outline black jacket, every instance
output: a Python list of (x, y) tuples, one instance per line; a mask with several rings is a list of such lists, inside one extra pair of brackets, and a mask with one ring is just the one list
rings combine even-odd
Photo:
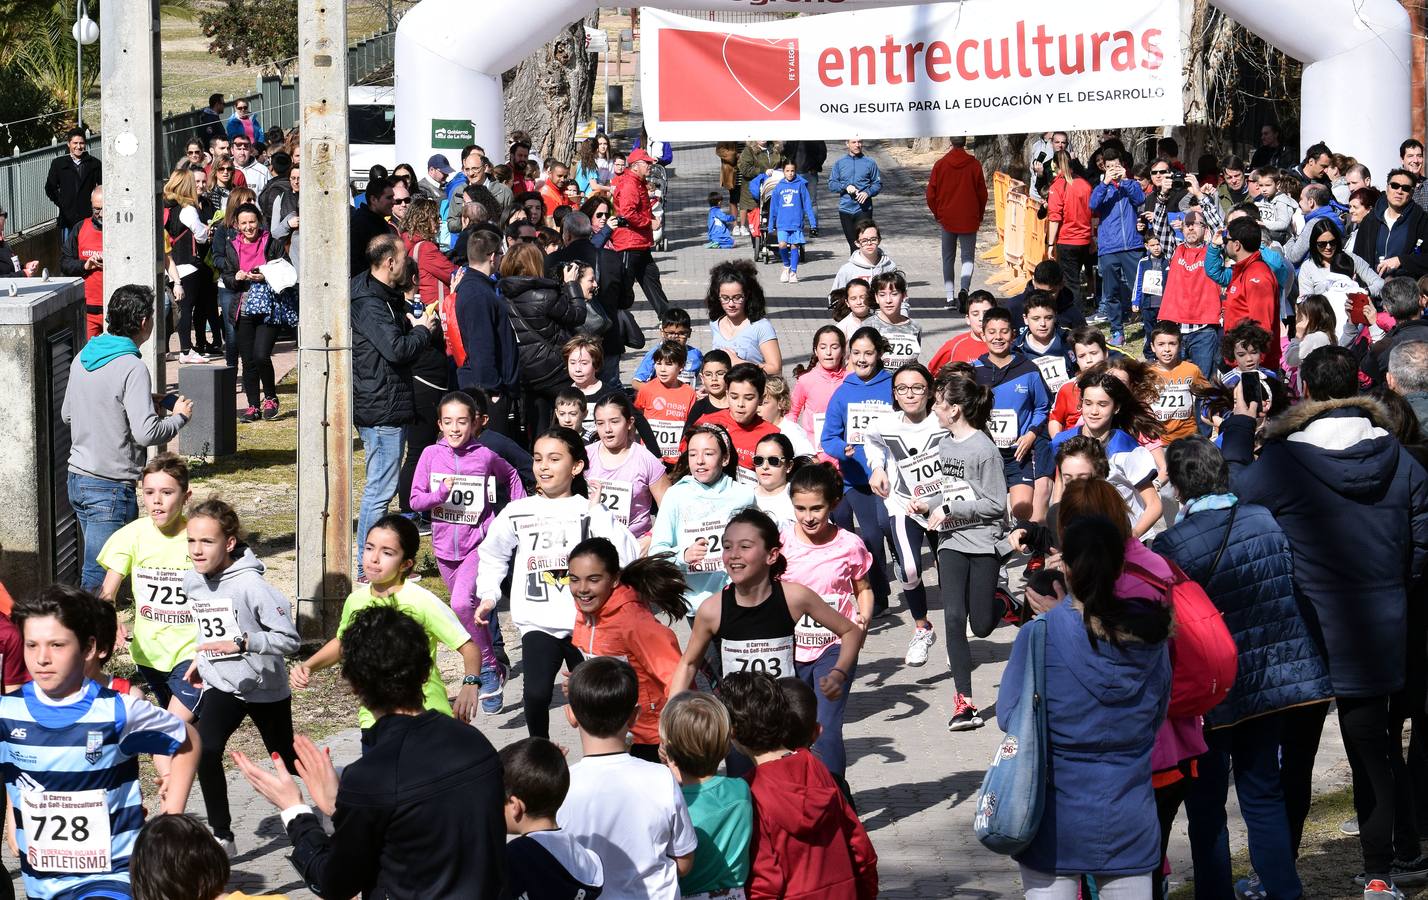
[[(78, 242), (79, 228), (72, 229), (67, 239), (61, 243), (60, 260), (60, 271), (62, 275), (83, 278), (92, 273), (84, 268), (84, 260), (79, 259), (78, 250)], [(102, 222), (96, 222), (94, 226), (102, 231)]]
[(616, 323), (617, 310), (633, 308), (634, 300), (633, 284), (623, 264), (621, 254), (605, 248), (598, 248), (587, 239), (582, 239), (565, 246), (546, 258), (546, 276), (560, 282), (565, 264), (574, 261), (589, 265), (595, 269), (598, 288), (595, 299), (604, 317), (612, 325), (601, 337), (602, 349), (607, 359), (617, 359), (626, 350)]
[(372, 277), (367, 270), (351, 280), (350, 311), (352, 335), (352, 379), (354, 423), (359, 427), (406, 426), (415, 420), (414, 392), (411, 367), (428, 345), (432, 335), (425, 326), (411, 326), (405, 301), (401, 294)]
[[(397, 234), (396, 230), (382, 217), (374, 213), (366, 205), (353, 208), (350, 218), (350, 270), (353, 277), (369, 270), (369, 266), (366, 255), (368, 245), (373, 238), (383, 234)], [(265, 210), (265, 215), (271, 210)]]
[(1404, 220), (1394, 227), (1389, 238), (1389, 254), (1380, 253), (1378, 243), (1380, 232), (1386, 228), (1384, 215), (1387, 205), (1386, 198), (1381, 197), (1374, 208), (1362, 221), (1357, 231), (1352, 252), (1366, 261), (1371, 266), (1375, 267), (1386, 257), (1398, 256), (1401, 265), (1388, 274), (1416, 278), (1428, 273), (1428, 215), (1417, 204), (1409, 202), (1404, 211)]
[(388, 715), (378, 720), (363, 738), (364, 754), (341, 772), (331, 835), (327, 835), (315, 814), (299, 814), (286, 828), (294, 849), (291, 861), (310, 890), (322, 898), (390, 898), (394, 900), (426, 900), (458, 897), (467, 900), (496, 900), (503, 880), (505, 834), (501, 764), (495, 750), (480, 731), (439, 712), (428, 711), (416, 716)]
[(1370, 377), (1375, 385), (1384, 383), (1388, 369), (1390, 351), (1400, 343), (1415, 341), (1428, 342), (1428, 319), (1418, 318), (1398, 323), (1379, 341), (1374, 344), (1362, 363), (1363, 372)]
[[(216, 230), (213, 242), (213, 255), (214, 263), (220, 276), (221, 287), (237, 292), (245, 291), (250, 285), (248, 281), (240, 282), (236, 280), (239, 256), (237, 246), (242, 236), (234, 229), (223, 228), (220, 234)], [(264, 255), (265, 262), (285, 257), (284, 242), (274, 239), (269, 233)]]
[(93, 213), (90, 198), (94, 188), (102, 183), (102, 166), (98, 160), (86, 152), (76, 165), (68, 151), (62, 156), (52, 161), (45, 183), (45, 195), (58, 207), (58, 218), (61, 227), (70, 228)]
[(562, 351), (563, 347), (586, 317), (585, 303), (576, 282), (564, 286), (552, 279), (515, 276), (500, 279), (499, 291), (506, 298), (518, 348), (523, 383), (532, 389), (551, 394), (569, 382)]

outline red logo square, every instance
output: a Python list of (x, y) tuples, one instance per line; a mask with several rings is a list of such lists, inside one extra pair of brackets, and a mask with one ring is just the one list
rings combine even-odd
[(763, 39), (716, 32), (664, 29), (659, 36), (659, 63), (660, 67), (659, 110), (662, 121), (791, 121), (800, 119), (799, 43), (797, 38)]

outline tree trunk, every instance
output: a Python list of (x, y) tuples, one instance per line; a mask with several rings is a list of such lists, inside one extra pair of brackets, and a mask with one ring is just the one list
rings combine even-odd
[(568, 163), (572, 161), (575, 142), (574, 133), (576, 125), (590, 118), (595, 80), (596, 58), (585, 51), (583, 21), (576, 21), (540, 49), (503, 76), (507, 133), (522, 129), (530, 135), (533, 153), (547, 159), (556, 158)]

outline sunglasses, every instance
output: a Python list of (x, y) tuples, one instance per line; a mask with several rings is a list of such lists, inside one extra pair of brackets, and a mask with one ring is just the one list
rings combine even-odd
[(1316, 241), (1315, 245), (1322, 248), (1333, 247), (1337, 245), (1337, 240), (1329, 239), (1325, 240)]
[(1404, 192), (1412, 190), (1412, 186), (1411, 183), (1394, 182), (1389, 182), (1387, 186), (1389, 189)]
[(235, 107), (238, 112), (248, 111), (249, 107), (246, 105), (239, 105)]
[(218, 167), (220, 168), (215, 169), (216, 172), (225, 173), (231, 173), (235, 170), (230, 166)]
[(528, 243), (536, 243), (538, 240), (538, 236), (521, 236), (517, 238), (517, 242)]
[(782, 467), (787, 460), (781, 456), (759, 456), (755, 455), (752, 460), (755, 467), (761, 467), (766, 465), (774, 467)]
[(410, 201), (410, 197), (406, 198), (394, 198), (393, 205), (409, 205)]
[(187, 151), (187, 155), (194, 156), (201, 156), (205, 152), (200, 149), (191, 149)]
[(1161, 175), (1168, 174), (1169, 169), (1161, 169), (1157, 170), (1151, 170), (1151, 175)]

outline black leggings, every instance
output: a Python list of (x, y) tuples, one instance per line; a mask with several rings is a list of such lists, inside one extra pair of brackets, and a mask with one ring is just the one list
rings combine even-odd
[(243, 365), (243, 385), (249, 407), (258, 408), (261, 398), (276, 398), (275, 378), (272, 355), (279, 331), (277, 326), (265, 324), (265, 315), (241, 315), (237, 324), (237, 341)]
[(405, 513), (411, 512), (410, 495), (416, 469), (423, 450), (438, 441), (439, 402), (447, 391), (435, 388), (420, 380), (413, 379), (414, 393), (415, 421), (406, 426), (405, 457), (399, 476), (398, 491), (399, 509)]
[[(183, 295), (182, 299), (178, 301), (179, 319), (177, 328), (181, 352), (189, 352), (194, 345), (193, 334), (193, 311), (198, 308), (202, 316), (204, 291), (203, 283), (208, 276), (202, 266), (197, 271), (183, 277), (179, 282)], [(196, 342), (201, 350), (207, 350), (207, 340), (203, 334), (203, 320), (201, 317), (198, 328), (200, 339)]]
[(1360, 698), (1337, 698), (1337, 706), (1341, 732), (1351, 770), (1354, 804), (1358, 819), (1365, 872), (1372, 876), (1387, 875), (1395, 856), (1396, 844), (1401, 846), (1406, 858), (1417, 858), (1418, 841), (1410, 814), (1404, 828), (1396, 827), (1398, 800), (1412, 803), (1401, 748), (1401, 729), (1390, 719), (1388, 696)]
[(562, 663), (571, 671), (583, 660), (582, 653), (572, 645), (570, 638), (558, 638), (540, 631), (532, 630), (521, 635), (524, 687), (523, 706), (527, 723), (528, 734), (533, 737), (549, 738), (549, 709), (553, 697), (555, 680)]
[(939, 583), (944, 609), (944, 639), (956, 692), (970, 698), (972, 693), (970, 648), (967, 635), (969, 617), (972, 631), (978, 638), (984, 638), (995, 629), (999, 616), (995, 595), (1000, 567), (996, 556), (992, 554), (966, 554), (944, 545), (937, 552)]
[(201, 742), (201, 752), (197, 774), (205, 802), (209, 826), (218, 838), (233, 838), (228, 792), (223, 762), (227, 741), (242, 723), (245, 716), (251, 718), (256, 726), (269, 753), (276, 753), (282, 758), (290, 773), (296, 773), (290, 697), (267, 703), (253, 703), (217, 689), (210, 688), (204, 692), (197, 711), (198, 717), (195, 726)]
[[(1164, 786), (1155, 788), (1154, 792), (1161, 838), (1160, 842), (1162, 865), (1167, 853), (1172, 827), (1179, 810), (1192, 786), (1192, 780), (1189, 774), (1190, 760), (1182, 762), (1182, 778)], [(1159, 875), (1161, 870), (1158, 866), (1152, 873), (1152, 900), (1164, 900), (1164, 881)]]

